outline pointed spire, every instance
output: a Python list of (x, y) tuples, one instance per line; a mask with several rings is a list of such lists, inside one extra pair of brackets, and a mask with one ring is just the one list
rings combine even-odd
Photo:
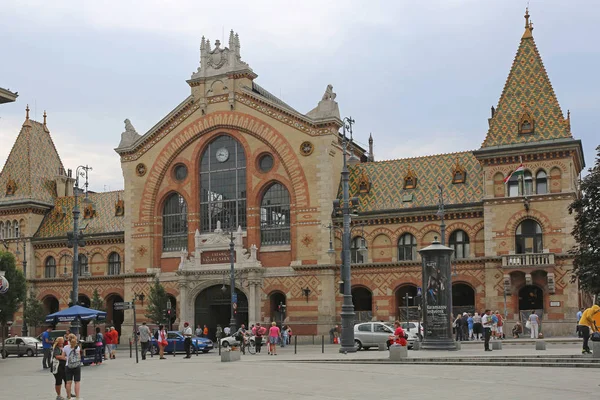
[(368, 139), (369, 145), (369, 156), (368, 158), (370, 162), (372, 162), (374, 161), (374, 157), (373, 140), (372, 133), (370, 133), (369, 140)]
[(530, 16), (529, 14), (528, 7), (526, 8), (526, 12), (524, 16), (525, 20), (525, 31), (522, 37), (523, 39), (526, 38), (531, 38), (532, 36), (532, 31), (533, 29), (532, 24), (529, 20)]
[(26, 120), (29, 120), (29, 113), (30, 109), (28, 104), (27, 103), (26, 110)]
[(44, 110), (43, 119), (43, 125), (46, 126), (47, 122), (47, 115), (46, 110)]
[(230, 30), (229, 41), (229, 48), (230, 50), (234, 50), (236, 44), (235, 42), (235, 38), (234, 31), (232, 30)]
[(205, 49), (206, 44), (206, 40), (204, 36), (202, 36), (200, 47), (200, 49), (201, 51)]

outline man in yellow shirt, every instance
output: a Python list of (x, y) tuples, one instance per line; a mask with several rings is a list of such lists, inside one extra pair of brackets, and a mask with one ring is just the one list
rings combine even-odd
[(581, 332), (583, 339), (583, 347), (582, 354), (591, 354), (588, 344), (590, 335), (590, 328), (592, 332), (598, 332), (600, 328), (600, 305), (594, 305), (584, 311), (580, 320), (578, 324), (579, 331)]

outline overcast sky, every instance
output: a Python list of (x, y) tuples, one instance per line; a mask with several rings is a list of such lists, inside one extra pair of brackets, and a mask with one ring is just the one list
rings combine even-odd
[[(92, 166), (91, 189), (99, 191), (124, 188), (119, 159), (113, 149), (117, 146), (127, 117), (142, 135), (191, 93), (186, 81), (199, 65), (199, 44), (202, 36), (226, 41), (230, 28), (240, 34), (242, 59), (259, 75), (256, 82), (304, 114), (317, 105), (327, 84), (333, 84), (342, 115), (355, 118), (356, 139), (365, 145), (371, 131), (375, 140), (375, 157), (379, 160), (478, 149), (485, 137), (490, 107), (497, 104), (524, 29), (525, 0), (410, 0), (381, 1), (335, 0), (271, 1), (125, 0), (115, 1), (1, 0), (0, 86), (20, 93), (17, 102), (0, 106), (0, 161), (3, 165), (24, 120), (26, 103), (30, 103), (32, 117), (40, 121), (44, 110), (48, 111), (48, 126), (65, 167), (73, 168), (86, 163)], [(534, 37), (563, 111), (571, 110), (573, 135), (583, 141), (587, 166), (592, 166), (600, 138), (596, 129), (600, 108), (600, 41), (600, 2), (589, 0), (530, 0), (530, 12), (534, 27)]]

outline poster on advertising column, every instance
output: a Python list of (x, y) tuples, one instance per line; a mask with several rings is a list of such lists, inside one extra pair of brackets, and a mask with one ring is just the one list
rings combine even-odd
[(424, 301), (425, 305), (425, 322), (426, 336), (432, 339), (442, 339), (447, 338), (452, 335), (449, 331), (449, 318), (448, 289), (447, 281), (448, 283), (447, 271), (439, 265), (438, 260), (434, 261), (429, 261), (425, 263), (426, 292)]

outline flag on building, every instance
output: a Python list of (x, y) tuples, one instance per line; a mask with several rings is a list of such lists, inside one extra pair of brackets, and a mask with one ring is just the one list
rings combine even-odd
[(519, 176), (523, 176), (524, 172), (524, 165), (520, 163), (519, 167), (510, 174), (504, 179), (504, 183), (506, 184), (513, 176), (514, 175), (518, 177)]

